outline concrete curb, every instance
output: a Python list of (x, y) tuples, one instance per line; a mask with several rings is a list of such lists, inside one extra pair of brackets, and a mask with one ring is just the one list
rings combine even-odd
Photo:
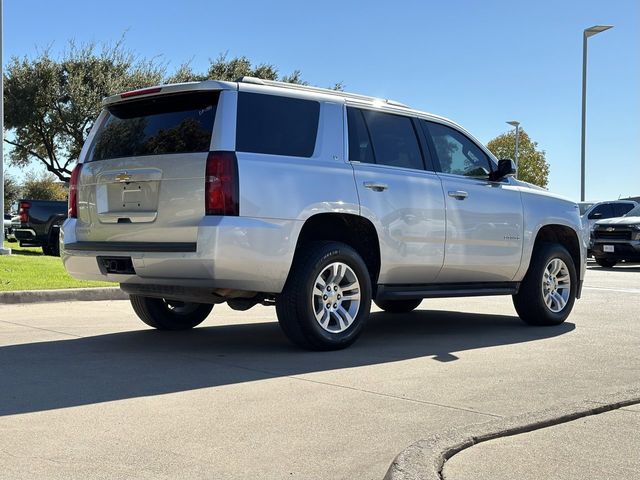
[(17, 304), (30, 303), (53, 302), (82, 301), (113, 300), (128, 300), (129, 296), (118, 287), (105, 287), (103, 288), (76, 288), (70, 289), (48, 290), (18, 291), (0, 292), (0, 304)]
[(484, 423), (470, 425), (456, 429), (421, 440), (413, 444), (400, 453), (391, 464), (384, 478), (386, 480), (442, 480), (442, 470), (446, 461), (457, 453), (476, 444), (497, 438), (528, 432), (635, 404), (640, 402), (640, 386), (625, 391), (575, 403), (510, 417), (501, 418)]

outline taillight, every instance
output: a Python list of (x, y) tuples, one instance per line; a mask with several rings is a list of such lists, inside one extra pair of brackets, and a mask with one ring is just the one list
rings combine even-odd
[(68, 218), (77, 218), (78, 212), (78, 181), (82, 165), (81, 163), (77, 163), (72, 172), (69, 184), (68, 209)]
[(29, 219), (29, 210), (30, 206), (31, 206), (29, 202), (24, 201), (19, 203), (19, 213), (18, 211), (20, 222), (23, 224), (28, 223)]
[(205, 210), (207, 215), (220, 215), (239, 216), (239, 188), (237, 162), (236, 156), (234, 152), (223, 151), (209, 152), (207, 160), (205, 176)]

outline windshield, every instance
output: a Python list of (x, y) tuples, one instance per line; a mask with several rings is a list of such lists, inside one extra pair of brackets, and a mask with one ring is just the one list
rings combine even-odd
[(624, 215), (626, 217), (640, 216), (640, 205), (636, 205), (635, 207)]

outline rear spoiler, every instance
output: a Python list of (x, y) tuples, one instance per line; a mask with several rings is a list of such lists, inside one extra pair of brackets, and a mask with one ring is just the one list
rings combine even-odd
[(209, 90), (213, 91), (226, 90), (237, 90), (238, 86), (236, 82), (219, 81), (211, 80), (206, 81), (181, 83), (156, 86), (122, 93), (104, 98), (102, 102), (103, 107), (111, 105), (132, 99), (145, 98), (161, 95), (193, 91), (204, 91)]

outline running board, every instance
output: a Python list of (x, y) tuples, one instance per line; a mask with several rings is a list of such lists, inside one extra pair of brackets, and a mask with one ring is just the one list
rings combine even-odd
[(381, 284), (377, 285), (377, 289), (376, 300), (382, 300), (418, 299), (427, 298), (454, 297), (481, 296), (502, 295), (512, 295), (518, 293), (520, 282), (479, 282), (477, 283), (460, 283), (409, 285), (397, 285)]

